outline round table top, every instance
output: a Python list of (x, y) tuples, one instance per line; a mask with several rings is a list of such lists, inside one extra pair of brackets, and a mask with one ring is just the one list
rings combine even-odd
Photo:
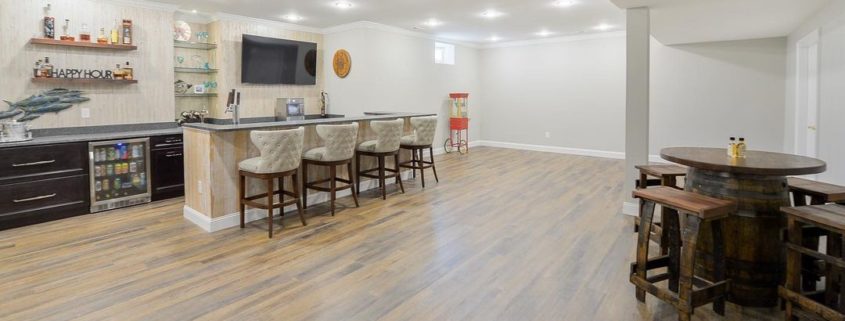
[(746, 151), (746, 158), (733, 158), (727, 155), (725, 148), (679, 147), (661, 149), (661, 157), (666, 160), (698, 169), (741, 174), (764, 175), (773, 176), (804, 175), (820, 173), (826, 171), (826, 163), (821, 160), (804, 156), (760, 151)]

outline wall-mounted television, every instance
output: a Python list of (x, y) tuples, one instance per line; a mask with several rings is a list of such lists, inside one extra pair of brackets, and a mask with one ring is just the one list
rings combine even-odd
[(244, 34), (242, 38), (242, 55), (241, 82), (255, 84), (279, 84), (316, 85), (317, 43), (304, 42), (282, 39), (271, 38)]

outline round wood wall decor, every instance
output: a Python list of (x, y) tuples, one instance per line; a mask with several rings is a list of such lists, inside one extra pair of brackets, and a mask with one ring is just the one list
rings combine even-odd
[(349, 52), (343, 49), (340, 49), (335, 52), (333, 59), (333, 67), (335, 72), (337, 76), (341, 78), (345, 78), (349, 73), (351, 69), (351, 58)]

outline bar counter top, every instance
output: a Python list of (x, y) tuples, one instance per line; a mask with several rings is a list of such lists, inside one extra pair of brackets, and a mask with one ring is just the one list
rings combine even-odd
[(341, 123), (357, 121), (364, 121), (426, 116), (434, 116), (437, 114), (431, 113), (384, 112), (365, 112), (364, 115), (339, 117), (297, 120), (277, 121), (268, 122), (264, 121), (251, 123), (247, 122), (243, 122), (237, 125), (233, 124), (188, 123), (182, 125), (187, 128), (214, 132), (225, 131), (255, 130), (268, 128), (301, 126), (327, 124)]

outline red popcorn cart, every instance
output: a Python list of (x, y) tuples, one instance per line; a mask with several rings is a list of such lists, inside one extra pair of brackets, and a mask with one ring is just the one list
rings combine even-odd
[(455, 150), (462, 154), (468, 153), (468, 125), (469, 121), (468, 114), (468, 93), (451, 93), (449, 94), (451, 101), (450, 126), (450, 132), (449, 136), (444, 143), (444, 148), (447, 153), (450, 153)]

